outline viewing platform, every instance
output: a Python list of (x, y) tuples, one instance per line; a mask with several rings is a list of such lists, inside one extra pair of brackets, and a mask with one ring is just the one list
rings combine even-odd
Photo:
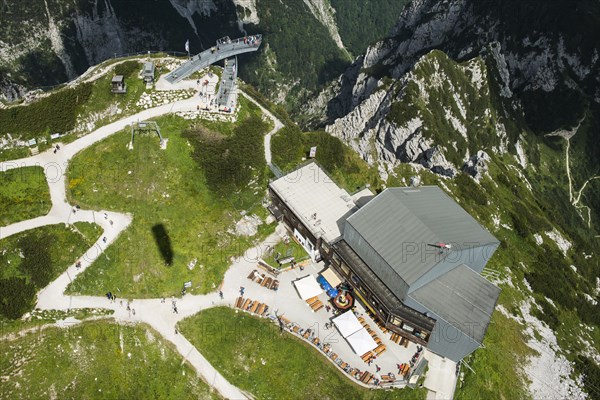
[(236, 57), (231, 59), (226, 59), (224, 69), (222, 75), (221, 82), (217, 96), (217, 104), (220, 110), (229, 112), (232, 111), (237, 101), (236, 85), (237, 73), (237, 61)]
[(218, 40), (216, 45), (194, 56), (188, 61), (183, 64), (178, 68), (170, 73), (165, 77), (166, 81), (172, 84), (180, 81), (186, 78), (195, 72), (204, 68), (223, 59), (230, 58), (240, 54), (257, 51), (261, 45), (262, 39), (262, 35), (258, 34), (244, 37), (232, 40), (227, 37)]

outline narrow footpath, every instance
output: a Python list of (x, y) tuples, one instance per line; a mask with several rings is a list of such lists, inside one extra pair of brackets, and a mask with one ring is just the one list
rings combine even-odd
[[(104, 126), (73, 142), (63, 146), (55, 154), (51, 149), (35, 156), (0, 163), (0, 171), (32, 166), (42, 166), (50, 191), (52, 207), (48, 215), (24, 221), (0, 228), (0, 239), (41, 226), (63, 223), (68, 224), (81, 221), (95, 223), (102, 227), (103, 233), (96, 243), (80, 258), (81, 268), (77, 269), (74, 263), (65, 272), (38, 293), (37, 308), (44, 310), (65, 310), (81, 308), (103, 308), (113, 310), (116, 322), (128, 322), (137, 321), (147, 323), (165, 338), (174, 344), (181, 356), (191, 364), (209, 385), (227, 399), (246, 399), (250, 397), (226, 380), (183, 335), (174, 332), (177, 322), (202, 310), (219, 305), (232, 305), (237, 293), (237, 288), (229, 287), (225, 281), (223, 287), (224, 299), (220, 299), (217, 293), (198, 296), (187, 295), (176, 301), (178, 313), (174, 314), (170, 298), (164, 304), (161, 299), (151, 299), (133, 300), (130, 305), (130, 311), (120, 300), (113, 302), (104, 297), (84, 296), (66, 296), (64, 292), (69, 283), (93, 263), (104, 251), (128, 227), (132, 220), (132, 215), (107, 211), (77, 210), (67, 201), (66, 186), (66, 173), (68, 164), (75, 155), (90, 146), (122, 130), (134, 122), (180, 111), (195, 111), (198, 100), (196, 96), (192, 98), (149, 109)], [(265, 159), (271, 164), (270, 137), (284, 126), (281, 121), (245, 93), (240, 93), (255, 104), (273, 121), (275, 126), (265, 137)], [(231, 266), (232, 270), (256, 261), (251, 254), (258, 254), (265, 245), (261, 244), (255, 248), (250, 249)], [(271, 244), (276, 239), (276, 233), (264, 241)], [(194, 87), (194, 82), (189, 82), (188, 86)]]

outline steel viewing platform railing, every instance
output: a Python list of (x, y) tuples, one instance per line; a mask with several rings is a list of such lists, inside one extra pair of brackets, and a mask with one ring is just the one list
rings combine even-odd
[(180, 67), (168, 74), (165, 78), (169, 83), (176, 83), (184, 79), (193, 73), (223, 59), (232, 57), (244, 53), (257, 51), (261, 45), (262, 35), (258, 34), (240, 38), (233, 40), (228, 39), (226, 40), (220, 39), (217, 44), (211, 48), (200, 53), (192, 57), (192, 59), (184, 63)]

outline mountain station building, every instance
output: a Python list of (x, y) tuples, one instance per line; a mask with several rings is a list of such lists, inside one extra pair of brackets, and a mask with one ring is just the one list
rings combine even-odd
[(437, 186), (387, 188), (377, 195), (366, 189), (351, 195), (336, 185), (316, 163), (312, 162), (270, 183), (269, 189), (272, 211), (315, 261), (324, 260), (362, 303), (386, 328), (415, 343), (423, 345), (436, 354), (458, 362), (481, 346), (500, 292), (499, 288), (481, 276), (481, 272), (500, 243), (448, 195)]

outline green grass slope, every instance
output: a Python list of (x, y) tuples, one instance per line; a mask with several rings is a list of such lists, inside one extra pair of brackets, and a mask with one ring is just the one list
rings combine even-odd
[[(168, 143), (166, 150), (160, 149), (157, 136), (136, 136), (133, 150), (126, 149), (131, 136), (128, 131), (120, 132), (82, 152), (73, 159), (68, 172), (68, 185), (71, 201), (87, 208), (103, 208), (133, 214), (133, 223), (100, 258), (74, 281), (68, 289), (70, 293), (98, 294), (118, 288), (124, 296), (141, 297), (169, 296), (180, 292), (184, 282), (192, 281), (191, 293), (205, 293), (213, 290), (219, 283), (232, 257), (240, 254), (253, 244), (254, 238), (239, 237), (229, 232), (244, 210), (265, 217), (267, 211), (260, 205), (264, 194), (265, 167), (263, 145), (263, 135), (269, 127), (256, 116), (249, 116), (230, 131), (230, 127), (223, 126), (220, 133), (212, 123), (210, 129), (201, 122), (192, 123), (176, 116), (163, 117), (157, 120)], [(258, 236), (264, 235), (274, 227), (262, 224)]]
[[(6, 226), (21, 221), (45, 215), (50, 211), (52, 205), (49, 190), (42, 167), (24, 167), (0, 172), (0, 203), (2, 206), (0, 209), (0, 226)], [(0, 239), (3, 237), (0, 232)]]
[(208, 399), (217, 398), (205, 383), (199, 379), (194, 369), (182, 361), (180, 356), (152, 330), (144, 326), (122, 326), (111, 323), (97, 321), (84, 323), (66, 328), (49, 328), (37, 333), (31, 333), (17, 339), (0, 341), (0, 373), (5, 379), (0, 387), (0, 397), (14, 399), (70, 398), (87, 399)]
[(101, 229), (94, 224), (78, 222), (69, 226), (61, 225), (48, 225), (11, 236), (0, 241), (0, 315), (13, 319), (17, 318), (32, 308), (34, 304), (36, 291), (42, 289), (55, 279), (69, 266), (75, 262), (92, 246), (101, 234)]
[(270, 322), (227, 308), (221, 307), (206, 310), (182, 321), (179, 325), (181, 333), (192, 343), (223, 376), (235, 385), (261, 399), (305, 399), (309, 398), (330, 399), (424, 399), (427, 391), (407, 389), (389, 391), (365, 389), (354, 384), (335, 367), (317, 350), (290, 334), (280, 334), (278, 327)]

